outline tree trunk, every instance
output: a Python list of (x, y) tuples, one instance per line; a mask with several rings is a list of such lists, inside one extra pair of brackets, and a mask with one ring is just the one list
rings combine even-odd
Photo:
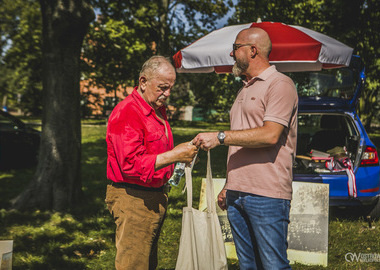
[(169, 3), (171, 2), (168, 0), (160, 0), (159, 3), (159, 9), (160, 13), (159, 18), (159, 37), (160, 39), (158, 43), (158, 54), (169, 57), (170, 53), (169, 32), (169, 28), (167, 23), (168, 15)]
[(73, 206), (81, 196), (80, 162), (81, 152), (80, 92), (79, 86), (80, 76), (80, 62), (81, 46), (89, 24), (94, 18), (94, 13), (90, 5), (83, 0), (40, 0), (43, 23), (43, 111), (41, 144), (39, 154), (39, 159), (35, 175), (26, 190), (13, 200), (13, 207), (21, 210), (31, 208), (63, 210)]

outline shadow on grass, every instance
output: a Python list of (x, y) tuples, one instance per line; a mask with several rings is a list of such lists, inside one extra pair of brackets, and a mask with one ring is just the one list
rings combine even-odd
[[(114, 240), (115, 224), (104, 203), (107, 182), (106, 177), (106, 143), (104, 139), (103, 129), (95, 129), (96, 136), (89, 132), (82, 144), (82, 173), (81, 178), (83, 190), (83, 197), (81, 202), (75, 207), (63, 213), (33, 211), (23, 212), (0, 210), (0, 239), (14, 239), (13, 269), (113, 269), (114, 259)], [(181, 194), (181, 189), (169, 195), (169, 208), (176, 209), (169, 214), (163, 233), (168, 237), (162, 237), (161, 245), (166, 247), (160, 249), (162, 262), (159, 267), (169, 267), (166, 269), (173, 269), (175, 261), (173, 254), (177, 252), (181, 225), (182, 209), (185, 205), (186, 194)], [(9, 200), (19, 194), (33, 176), (34, 169), (12, 171), (1, 174), (0, 209), (9, 206)], [(206, 152), (200, 154), (201, 160), (194, 174), (194, 178), (206, 177)], [(199, 131), (187, 131), (180, 135), (174, 135), (176, 144), (191, 140)], [(194, 197), (194, 207), (197, 207), (199, 200), (199, 194)], [(200, 179), (194, 185), (194, 190), (200, 190)], [(226, 171), (222, 167), (218, 169), (219, 165), (215, 165), (214, 170)], [(170, 247), (170, 252), (165, 251)], [(225, 157), (223, 161), (225, 167)]]
[(349, 207), (330, 207), (329, 212), (330, 210), (330, 214), (329, 219), (331, 221), (339, 221), (337, 220), (344, 221), (342, 220), (349, 221), (355, 221), (362, 220), (368, 223), (368, 224), (371, 228), (371, 222), (375, 221), (373, 220), (378, 220), (378, 218), (374, 218), (369, 216), (369, 212), (370, 213), (373, 206), (351, 206)]
[(27, 185), (34, 175), (35, 168), (30, 168), (26, 169), (21, 169), (17, 170), (13, 169), (11, 170), (0, 171), (0, 209), (8, 209), (11, 205), (10, 200), (16, 197)]
[(88, 267), (89, 261), (99, 258), (106, 250), (110, 251), (114, 235), (114, 223), (104, 203), (105, 193), (107, 183), (106, 178), (106, 147), (104, 139), (100, 139), (82, 144), (82, 174), (83, 198), (80, 204), (69, 210), (65, 214), (49, 211), (30, 211), (22, 212), (3, 209), (10, 206), (9, 201), (21, 192), (33, 176), (35, 170), (14, 170), (1, 173), (0, 201), (2, 210), (0, 210), (0, 239), (14, 239), (13, 262), (13, 269), (113, 269), (113, 259), (93, 267)]
[[(69, 214), (34, 211), (36, 212), (21, 213), (17, 211), (1, 211), (1, 218), (0, 226), (1, 234), (1, 239), (13, 239), (14, 243), (13, 256), (13, 269), (86, 269), (86, 261), (90, 260), (100, 255), (103, 250), (109, 249), (109, 246), (104, 239), (111, 238), (113, 234), (112, 225), (112, 221), (105, 218), (100, 219), (93, 216), (81, 216), (88, 221), (83, 223)], [(110, 269), (109, 266), (101, 269)]]

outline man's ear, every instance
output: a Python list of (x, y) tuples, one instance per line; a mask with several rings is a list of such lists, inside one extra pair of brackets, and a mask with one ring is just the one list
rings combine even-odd
[(255, 58), (258, 53), (258, 51), (256, 47), (255, 46), (251, 46), (251, 58)]
[(145, 76), (141, 76), (140, 78), (139, 76), (139, 81), (140, 89), (143, 91), (145, 91), (147, 82), (147, 78)]

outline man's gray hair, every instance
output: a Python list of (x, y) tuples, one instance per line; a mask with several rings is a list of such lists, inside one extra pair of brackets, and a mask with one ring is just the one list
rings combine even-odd
[(166, 64), (171, 66), (173, 69), (174, 71), (174, 67), (171, 63), (169, 58), (162, 56), (153, 56), (147, 60), (143, 65), (140, 72), (140, 77), (142, 76), (149, 77), (156, 73), (156, 71), (160, 68), (162, 64)]

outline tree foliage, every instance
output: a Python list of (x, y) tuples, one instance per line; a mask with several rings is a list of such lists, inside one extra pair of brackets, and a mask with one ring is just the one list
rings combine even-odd
[(236, 11), (228, 23), (245, 23), (257, 21), (259, 18), (263, 21), (271, 21), (282, 22), (287, 24), (303, 26), (330, 36), (346, 44), (354, 49), (354, 53), (361, 56), (366, 66), (367, 84), (361, 98), (359, 109), (363, 123), (369, 131), (371, 121), (379, 117), (379, 87), (380, 81), (378, 76), (380, 67), (380, 61), (378, 60), (380, 41), (380, 23), (378, 19), (380, 14), (380, 2), (375, 0), (311, 0), (277, 1), (273, 0), (265, 1), (258, 1), (240, 0), (236, 7)]
[[(152, 1), (144, 0), (138, 1), (90, 0), (99, 15), (97, 21), (91, 24), (82, 51), (84, 62), (82, 69), (83, 78), (90, 79), (92, 84), (113, 91), (118, 87), (132, 86), (137, 84), (139, 67), (151, 55), (160, 54), (170, 57), (176, 52), (215, 28), (219, 19), (225, 15), (233, 5), (232, 0), (156, 0)], [(274, 21), (303, 26), (327, 34), (354, 48), (364, 61), (366, 66), (367, 84), (361, 99), (359, 110), (363, 121), (368, 129), (373, 120), (379, 118), (379, 75), (380, 63), (378, 59), (380, 38), (379, 27), (380, 3), (375, 0), (328, 0), (260, 1), (238, 0), (234, 1), (236, 11), (230, 19), (229, 24), (254, 22), (259, 18), (264, 21)], [(1, 58), (0, 63), (0, 88), (3, 96), (5, 92), (16, 101), (17, 94), (22, 94), (21, 104), (14, 104), (33, 114), (39, 114), (41, 110), (41, 19), (38, 3), (32, 0), (2, 0), (0, 7)], [(209, 74), (179, 74), (170, 102), (175, 106), (196, 105), (206, 109), (210, 107), (220, 111), (218, 106), (233, 97), (237, 87), (232, 76)], [(232, 89), (226, 89), (232, 85)]]
[[(121, 1), (95, 0), (92, 3), (99, 13), (97, 21), (92, 24), (86, 39), (84, 50), (85, 78), (90, 80), (92, 84), (102, 87), (111, 92), (121, 86), (131, 86), (137, 84), (139, 70), (143, 62), (153, 55), (157, 54), (169, 57), (177, 50), (187, 45), (202, 35), (208, 30), (214, 30), (218, 19), (225, 15), (232, 4), (232, 0), (204, 0), (200, 1), (188, 0)], [(189, 83), (187, 77), (183, 76), (177, 79), (175, 93), (170, 100), (172, 104), (179, 105), (186, 101), (193, 101), (188, 87)]]
[(93, 79), (89, 82), (93, 85), (104, 88), (108, 91), (112, 91), (116, 89), (120, 86), (129, 86), (135, 84), (136, 77), (137, 63), (141, 63), (142, 59), (142, 55), (146, 52), (148, 46), (139, 39), (135, 29), (129, 27), (121, 21), (101, 16), (101, 18), (94, 22), (90, 28), (84, 46), (83, 55), (84, 61), (83, 70), (84, 78)]
[(357, 38), (357, 49), (364, 60), (366, 66), (367, 82), (367, 86), (365, 91), (362, 95), (360, 102), (359, 110), (361, 117), (367, 130), (370, 130), (371, 124), (373, 121), (377, 119), (377, 124), (380, 124), (380, 107), (379, 103), (380, 99), (380, 80), (379, 76), (380, 72), (380, 62), (379, 58), (380, 48), (380, 23), (379, 19), (380, 13), (380, 2), (375, 0), (369, 0), (364, 2), (360, 14), (360, 26), (355, 29), (357, 34), (359, 38)]
[(42, 31), (41, 16), (38, 2), (27, 0), (3, 0), (0, 6), (0, 29), (1, 37), (0, 50), (1, 54), (0, 59), (0, 71), (2, 75), (0, 78), (0, 93), (1, 97), (7, 96), (12, 108), (22, 108), (26, 114), (40, 115), (42, 108), (41, 102), (42, 82), (42, 76), (41, 39)]

